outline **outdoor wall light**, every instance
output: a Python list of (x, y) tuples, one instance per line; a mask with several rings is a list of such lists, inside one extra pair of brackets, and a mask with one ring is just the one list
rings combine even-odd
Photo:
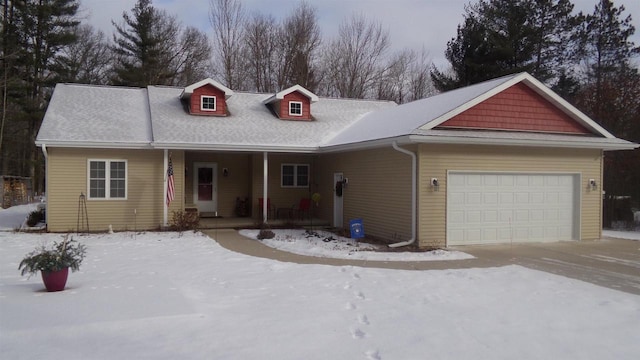
[(430, 184), (432, 188), (433, 191), (439, 191), (439, 183), (437, 178), (431, 178)]
[(589, 188), (592, 190), (596, 190), (597, 188), (597, 184), (595, 179), (589, 179)]

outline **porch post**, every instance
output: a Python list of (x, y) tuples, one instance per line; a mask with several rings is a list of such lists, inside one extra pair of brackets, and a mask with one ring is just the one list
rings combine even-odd
[(166, 200), (167, 196), (167, 185), (168, 155), (168, 149), (164, 149), (164, 153), (163, 180), (164, 178), (163, 185), (163, 195), (162, 199), (163, 207), (163, 228), (166, 228), (168, 225), (168, 208)]
[(263, 209), (263, 223), (267, 224), (268, 218), (268, 157), (267, 152), (263, 152), (263, 205), (262, 203)]

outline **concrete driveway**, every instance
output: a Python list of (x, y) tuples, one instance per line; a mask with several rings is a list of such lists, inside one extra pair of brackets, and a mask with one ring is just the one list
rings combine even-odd
[(456, 250), (462, 251), (489, 262), (493, 262), (497, 266), (508, 264), (516, 264), (530, 268), (584, 281), (598, 285), (634, 294), (640, 295), (640, 242), (631, 240), (606, 238), (596, 241), (577, 241), (550, 243), (504, 245), (491, 245), (455, 247)]
[(464, 246), (450, 248), (473, 255), (475, 259), (464, 260), (412, 262), (408, 261), (369, 261), (334, 259), (297, 255), (267, 247), (259, 242), (239, 235), (237, 231), (229, 229), (203, 231), (222, 246), (230, 250), (244, 254), (287, 262), (341, 266), (354, 266), (412, 270), (434, 270), (502, 266), (515, 264), (592, 283), (598, 285), (634, 294), (640, 295), (640, 242), (636, 241), (607, 238), (596, 241), (575, 241), (548, 243), (500, 245)]

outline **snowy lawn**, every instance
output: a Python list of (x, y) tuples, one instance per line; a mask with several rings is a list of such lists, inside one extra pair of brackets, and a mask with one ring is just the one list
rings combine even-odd
[(412, 271), (284, 263), (230, 252), (206, 236), (192, 233), (120, 233), (74, 237), (88, 246), (88, 255), (79, 272), (71, 273), (66, 291), (55, 293), (46, 293), (39, 277), (21, 277), (17, 268), (20, 258), (39, 244), (61, 240), (61, 234), (20, 234), (0, 231), (0, 358), (7, 359), (456, 359), (636, 359), (640, 353), (640, 297), (574, 280), (517, 266), (497, 268), (436, 271)]

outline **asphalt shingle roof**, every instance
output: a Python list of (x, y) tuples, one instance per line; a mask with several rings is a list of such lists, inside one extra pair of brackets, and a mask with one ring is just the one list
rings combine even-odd
[[(227, 108), (230, 115), (225, 117), (190, 115), (179, 100), (184, 88), (157, 86), (149, 86), (145, 89), (71, 84), (57, 84), (36, 140), (37, 145), (86, 147), (199, 149), (203, 150), (311, 152), (322, 150), (339, 150), (346, 147), (364, 147), (376, 142), (400, 139), (411, 142), (440, 142), (444, 139), (451, 139), (452, 143), (481, 142), (493, 138), (495, 144), (513, 144), (543, 146), (560, 146), (564, 143), (574, 147), (592, 147), (611, 150), (633, 148), (634, 144), (614, 137), (526, 73), (503, 77), (398, 106), (390, 101), (321, 98), (312, 105), (313, 121), (294, 121), (278, 119), (263, 102), (274, 94), (235, 92), (227, 100)], [(433, 129), (444, 119), (519, 81), (524, 81), (580, 122), (593, 130), (593, 136), (584, 136), (520, 132), (441, 130)]]

